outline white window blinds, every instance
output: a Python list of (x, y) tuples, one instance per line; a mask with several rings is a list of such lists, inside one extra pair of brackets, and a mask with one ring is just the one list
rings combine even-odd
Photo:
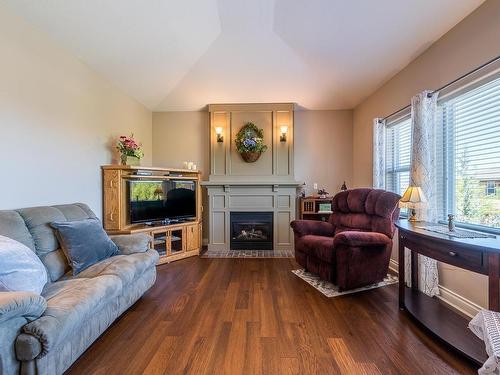
[(446, 219), (447, 213), (455, 213), (457, 221), (470, 224), (500, 228), (500, 195), (496, 186), (500, 185), (500, 77), (474, 88), (460, 92), (450, 99), (440, 100), (439, 105), (438, 127), (440, 131), (437, 147), (438, 151), (438, 159), (436, 164), (439, 174), (438, 182), (439, 200), (442, 204), (441, 211), (442, 219)]
[(409, 185), (410, 158), (411, 144), (411, 119), (407, 116), (401, 119), (388, 124), (386, 132), (386, 189), (402, 195)]

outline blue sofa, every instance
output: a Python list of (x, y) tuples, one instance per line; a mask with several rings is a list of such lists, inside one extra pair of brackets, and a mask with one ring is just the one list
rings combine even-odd
[(0, 234), (23, 243), (35, 252), (47, 269), (50, 280), (40, 295), (27, 292), (0, 292), (0, 374), (54, 375), (63, 373), (110, 325), (118, 317), (141, 297), (155, 283), (158, 253), (144, 246), (134, 246), (141, 242), (140, 235), (120, 236), (114, 239), (119, 246), (121, 253), (98, 263), (73, 276), (65, 256), (49, 223), (54, 221), (77, 220), (96, 217), (86, 204), (78, 204), (29, 208), (16, 210), (0, 211)]

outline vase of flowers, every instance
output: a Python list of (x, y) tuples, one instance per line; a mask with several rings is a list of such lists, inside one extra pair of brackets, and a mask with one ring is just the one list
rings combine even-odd
[(243, 160), (248, 163), (252, 163), (258, 160), (263, 152), (267, 150), (267, 146), (264, 144), (263, 133), (263, 129), (259, 129), (254, 123), (248, 122), (243, 126), (237, 134), (235, 142), (237, 150), (240, 154)]
[(140, 165), (140, 160), (144, 155), (144, 154), (141, 148), (141, 144), (135, 141), (133, 134), (130, 136), (125, 136), (123, 135), (118, 138), (116, 149), (121, 153), (121, 164), (124, 165), (136, 166)]

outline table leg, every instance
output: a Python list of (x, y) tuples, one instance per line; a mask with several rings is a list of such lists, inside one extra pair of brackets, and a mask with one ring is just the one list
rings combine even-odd
[(405, 309), (405, 259), (404, 242), (402, 236), (399, 236), (398, 245), (399, 243), (398, 252), (398, 259), (399, 293), (399, 305), (400, 309)]
[(411, 283), (412, 289), (417, 290), (419, 289), (419, 270), (418, 253), (414, 252), (410, 250), (411, 256)]
[(499, 286), (500, 270), (500, 255), (497, 253), (490, 253), (488, 261), (489, 261), (488, 290), (488, 308), (493, 311), (500, 311), (500, 290)]

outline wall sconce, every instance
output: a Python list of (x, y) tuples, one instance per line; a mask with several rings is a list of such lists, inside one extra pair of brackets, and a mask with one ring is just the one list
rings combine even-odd
[(216, 127), (215, 130), (217, 137), (217, 141), (218, 143), (222, 143), (223, 141), (223, 137), (222, 132), (223, 134), (223, 128), (221, 127)]
[(280, 142), (286, 142), (287, 140), (287, 136), (288, 126), (284, 125), (280, 127), (280, 131), (281, 133), (280, 138)]

